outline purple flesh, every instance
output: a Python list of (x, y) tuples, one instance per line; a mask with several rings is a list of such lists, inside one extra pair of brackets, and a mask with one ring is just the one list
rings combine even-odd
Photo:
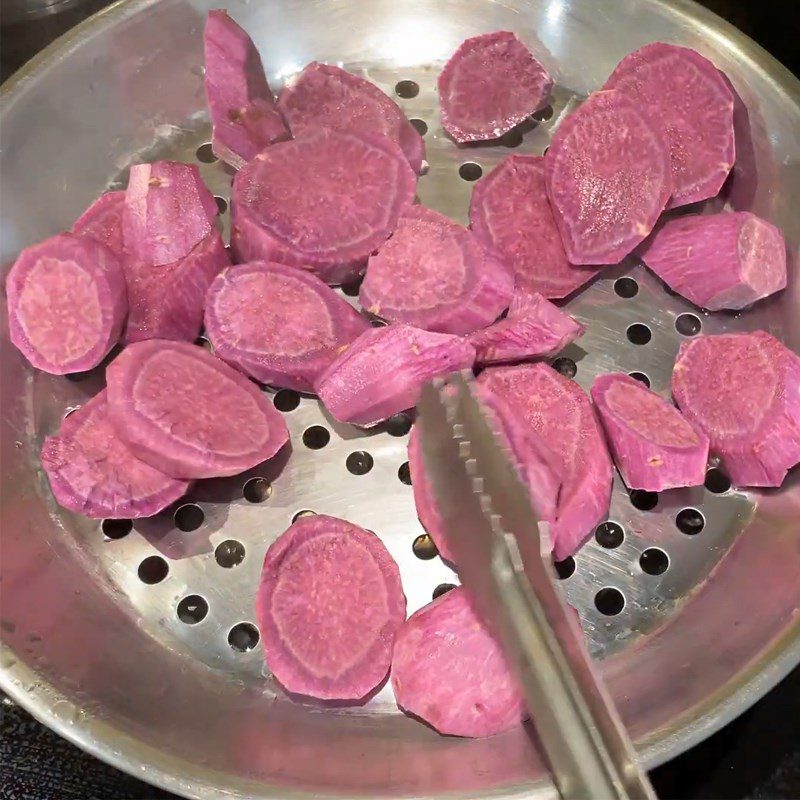
[(65, 418), (57, 435), (46, 438), (41, 455), (42, 465), (48, 476), (53, 493), (61, 506), (92, 518), (135, 518), (151, 516), (181, 497), (189, 487), (189, 483), (171, 478), (137, 458), (117, 436), (107, 416), (106, 391), (102, 392)]
[(449, 548), (447, 530), (438, 509), (429, 480), (426, 473), (422, 455), (421, 442), (417, 426), (413, 426), (408, 443), (408, 460), (416, 511), (420, 522), (435, 544), (442, 559), (449, 562), (454, 562), (453, 555)]
[(584, 326), (539, 294), (530, 294), (523, 290), (517, 290), (513, 296), (507, 317), (484, 329), (473, 333), (469, 338), (477, 353), (476, 365), (518, 361), (549, 356), (558, 352), (585, 332)]
[(128, 306), (123, 268), (118, 258), (109, 248), (89, 237), (63, 233), (23, 250), (8, 273), (6, 283), (11, 341), (34, 367), (52, 374), (64, 374), (86, 371), (98, 365), (119, 339)]
[(415, 204), (405, 210), (399, 221), (394, 234), (369, 261), (359, 298), (362, 306), (370, 313), (393, 322), (404, 322), (427, 330), (455, 334), (466, 334), (490, 324), (508, 307), (514, 288), (514, 274), (494, 253), (485, 248), (470, 231), (437, 212)]
[(311, 392), (315, 382), (339, 354), (360, 335), (371, 328), (369, 322), (329, 287), (313, 275), (296, 268), (275, 263), (255, 262), (226, 269), (213, 282), (206, 299), (205, 329), (217, 356), (259, 381), (278, 387)]
[[(759, 169), (757, 164), (753, 130), (748, 109), (740, 94), (724, 73), (720, 73), (733, 98), (733, 119), (735, 162), (730, 174), (723, 185), (720, 195), (733, 210), (750, 210), (754, 205), (755, 197), (759, 182)], [(769, 168), (775, 170), (777, 165), (771, 164)]]
[(122, 230), (122, 220), (125, 198), (125, 191), (111, 191), (105, 193), (92, 203), (73, 225), (71, 233), (87, 236), (107, 246), (118, 258), (123, 259), (125, 255)]
[(673, 187), (668, 144), (662, 128), (644, 113), (640, 105), (621, 92), (610, 90), (594, 93), (558, 126), (545, 159), (547, 191), (568, 260), (575, 264), (605, 264), (618, 262), (649, 234), (671, 195)]
[(713, 215), (692, 215), (671, 219), (658, 229), (640, 255), (647, 266), (676, 292), (700, 307), (714, 311), (724, 309), (741, 309), (786, 287), (787, 280), (785, 240), (779, 229), (749, 212), (730, 212)]
[(569, 263), (547, 195), (543, 157), (514, 155), (508, 157), (487, 176), (478, 182), (473, 191), (470, 209), (470, 225), (474, 233), (486, 246), (495, 249), (514, 270), (517, 288), (532, 293), (538, 293), (549, 299), (563, 298), (579, 288), (599, 273), (598, 269), (575, 266)]
[[(291, 251), (285, 247), (258, 222), (255, 215), (247, 209), (239, 209), (234, 202), (231, 208), (231, 251), (234, 263), (269, 262), (286, 264), (299, 269), (304, 269), (330, 285), (338, 285), (352, 282), (363, 273), (366, 259), (360, 258), (335, 264), (329, 263), (321, 266), (317, 257), (309, 256), (305, 262), (302, 255)], [(335, 228), (331, 227), (332, 236)]]
[(400, 148), (385, 136), (360, 136), (320, 128), (298, 140), (276, 144), (264, 151), (240, 170), (234, 181), (233, 194), (232, 246), (239, 260), (277, 261), (307, 269), (328, 283), (345, 282), (362, 272), (368, 258), (392, 233), (403, 210), (413, 202), (416, 178)]
[(273, 457), (288, 440), (288, 432), (281, 415), (258, 387), (232, 368), (200, 347), (188, 343), (153, 339), (128, 346), (106, 369), (110, 419), (119, 436), (139, 458), (175, 478), (188, 479), (235, 475)]
[(175, 162), (162, 161), (149, 164), (140, 164), (131, 166), (123, 216), (123, 231), (126, 250), (133, 261), (152, 266), (160, 266), (174, 263), (185, 257), (214, 230), (214, 223), (217, 213), (216, 201), (202, 182), (197, 166)]
[(629, 488), (658, 492), (668, 489), (702, 485), (705, 477), (709, 448), (709, 438), (690, 424), (675, 407), (634, 379), (624, 374), (608, 374), (597, 377), (591, 388), (591, 396), (606, 434), (607, 440), (616, 465), (625, 483)]
[(736, 486), (779, 487), (788, 470), (800, 461), (800, 358), (774, 337), (763, 331), (697, 337), (681, 345), (672, 378), (672, 394), (685, 417), (710, 437), (712, 454), (720, 459), (724, 471)]
[(146, 265), (129, 258), (124, 265), (128, 288), (130, 310), (124, 337), (127, 344), (148, 339), (166, 339), (178, 341), (194, 341), (200, 333), (206, 296), (213, 279), (231, 263), (219, 232), (214, 229), (188, 255), (171, 264), (156, 266)]
[[(184, 256), (171, 263), (156, 264), (126, 252), (123, 246), (123, 222), (126, 211), (126, 192), (109, 192), (100, 197), (73, 226), (73, 231), (108, 244), (121, 257), (127, 285), (129, 311), (123, 338), (128, 343), (153, 338), (194, 341), (200, 330), (206, 293), (213, 278), (231, 262), (217, 229), (209, 226), (209, 233)], [(161, 171), (156, 179), (169, 181), (171, 174), (175, 174), (178, 191), (195, 191), (198, 201), (193, 207), (193, 211), (208, 215), (208, 221), (213, 222), (217, 206), (191, 167), (186, 165), (161, 162), (152, 166)], [(155, 218), (152, 222), (154, 230), (160, 226)], [(159, 213), (154, 207), (153, 214)]]
[(278, 106), (296, 138), (302, 137), (321, 127), (359, 134), (383, 134), (393, 140), (404, 152), (412, 169), (417, 173), (421, 171), (425, 154), (425, 146), (422, 138), (396, 103), (371, 82), (332, 65), (311, 62), (297, 75), (289, 79), (280, 92)]
[(540, 438), (554, 458), (562, 481), (555, 523), (550, 526), (554, 558), (559, 561), (573, 554), (590, 535), (598, 523), (605, 519), (609, 508), (612, 484), (612, 466), (602, 431), (588, 397), (577, 383), (562, 376), (545, 363), (506, 367), (490, 367), (480, 374), (478, 382), (504, 400), (514, 416)]
[(208, 13), (204, 33), (205, 73), (205, 88), (212, 125), (212, 150), (216, 156), (237, 170), (263, 149), (274, 142), (290, 138), (285, 123), (275, 104), (257, 49), (247, 33), (229, 17), (225, 10), (213, 10)]
[(507, 443), (507, 448), (515, 461), (523, 481), (528, 487), (533, 508), (539, 520), (553, 524), (557, 517), (557, 510), (561, 487), (562, 466), (543, 438), (516, 415), (516, 409), (503, 395), (480, 383), (475, 390), (489, 417), (494, 420), (494, 428)]
[(397, 702), (401, 709), (422, 719), (442, 734), (477, 738), (499, 734), (518, 726), (528, 716), (519, 687), (498, 645), (472, 609), (467, 595), (463, 587), (456, 587), (416, 612), (402, 625), (397, 633), (392, 660), (391, 680)]
[(445, 66), (438, 80), (439, 98), (443, 128), (459, 143), (497, 138), (520, 123), (547, 103), (553, 83), (547, 72), (523, 43), (511, 32), (500, 31), (472, 37), (464, 41)]
[(621, 91), (664, 129), (668, 140), (673, 178), (673, 193), (667, 207), (671, 208), (699, 201), (717, 195), (735, 161), (733, 117), (734, 99), (724, 77), (710, 61), (691, 49), (657, 42), (647, 45), (626, 56), (617, 66), (603, 88)]
[(267, 551), (256, 599), (256, 612), (269, 669), (288, 692), (328, 700), (352, 701), (355, 705), (372, 692), (386, 677), (389, 671), (396, 632), (406, 618), (406, 602), (397, 565), (376, 535), (346, 521), (325, 515), (315, 515), (299, 519), (272, 544)]
[(434, 379), (473, 366), (475, 349), (461, 337), (429, 332), (402, 323), (367, 331), (334, 361), (316, 384), (317, 393), (327, 409), (337, 420), (363, 426), (371, 426), (415, 405), (424, 384)]
[[(512, 409), (502, 397), (482, 386), (478, 386), (476, 391), (486, 414), (493, 423), (498, 438), (511, 455), (522, 479), (529, 489), (532, 506), (539, 520), (550, 523), (554, 523), (561, 484), (559, 467), (553, 455), (538, 435), (534, 433), (514, 416)], [(425, 470), (418, 430), (415, 425), (409, 438), (408, 449), (409, 464), (416, 509), (420, 521), (437, 546), (439, 553), (444, 560), (453, 562), (454, 558), (448, 542), (448, 533), (437, 508), (430, 483)]]

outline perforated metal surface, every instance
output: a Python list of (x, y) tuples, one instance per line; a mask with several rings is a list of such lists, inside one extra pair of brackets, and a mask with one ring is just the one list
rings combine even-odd
[[(141, 602), (140, 611), (171, 630), (177, 643), (213, 667), (223, 664), (255, 674), (264, 671), (260, 647), (243, 653), (229, 645), (228, 632), (241, 621), (253, 624), (253, 599), (265, 550), (302, 509), (344, 517), (378, 533), (400, 565), (411, 612), (430, 601), (435, 587), (458, 580), (440, 559), (425, 561), (414, 556), (412, 543), (423, 531), (414, 513), (412, 489), (398, 478), (398, 470), (406, 460), (407, 436), (398, 437), (335, 423), (312, 397), (302, 397), (296, 409), (284, 412), (292, 440), (292, 453), (245, 476), (200, 484), (177, 506), (151, 520), (135, 522), (130, 536), (111, 542), (89, 529), (87, 543), (124, 591)], [(718, 495), (702, 487), (664, 492), (650, 497), (630, 496), (617, 475), (609, 518), (619, 526), (621, 540), (593, 536), (571, 563), (562, 566), (568, 600), (578, 609), (593, 653), (599, 657), (616, 650), (661, 622), (706, 576), (751, 515), (752, 503), (744, 493), (729, 491)], [(633, 259), (611, 269), (565, 305), (589, 329), (586, 335), (552, 362), (587, 389), (596, 375), (610, 371), (643, 372), (654, 390), (668, 397), (672, 362), (684, 335), (678, 331), (678, 316), (691, 313), (689, 330), (719, 331), (731, 327), (731, 320), (707, 317), (672, 294)], [(418, 201), (466, 224), (474, 183), (511, 153), (542, 154), (560, 120), (581, 100), (558, 85), (548, 108), (499, 143), (458, 148), (441, 129), (435, 85), (440, 65), (384, 71), (346, 63), (345, 68), (369, 78), (397, 100), (410, 118), (424, 122), (429, 171), (419, 179)], [(170, 130), (163, 141), (136, 155), (139, 160), (166, 158), (197, 163), (205, 181), (225, 209), (219, 219), (227, 237), (232, 170), (210, 155), (208, 127), (200, 121), (196, 127)], [(137, 571), (142, 560), (157, 552), (168, 560), (169, 573), (143, 593)], [(182, 598), (196, 594), (208, 601), (208, 614), (199, 622), (186, 625), (176, 610)], [(227, 539), (242, 543), (245, 553), (242, 563), (228, 570), (215, 562), (214, 548)], [(263, 502), (251, 503), (245, 497), (245, 485), (255, 477), (265, 478), (272, 490)], [(702, 529), (689, 536), (680, 529), (677, 516), (686, 508), (702, 514)], [(348, 471), (347, 459), (363, 450), (375, 464), (362, 476)], [(304, 444), (304, 432), (328, 431), (331, 439), (317, 450)], [(387, 686), (370, 705), (392, 711), (391, 688)], [(126, 185), (126, 170), (110, 184), (115, 188)], [(639, 327), (641, 345), (630, 342)], [(358, 298), (339, 290), (355, 306)], [(194, 509), (193, 520), (181, 519)]]
[[(520, 797), (547, 791), (542, 767), (521, 731), (494, 739), (469, 742), (443, 738), (400, 714), (387, 687), (364, 708), (324, 710), (295, 706), (266, 677), (253, 614), (253, 598), (265, 549), (301, 512), (339, 515), (378, 533), (398, 563), (412, 612), (457, 578), (425, 544), (405, 474), (407, 432), (363, 431), (333, 422), (313, 399), (269, 390), (289, 425), (293, 446), (273, 463), (236, 478), (200, 483), (179, 505), (151, 520), (100, 524), (58, 509), (37, 466), (41, 439), (57, 430), (63, 415), (102, 388), (102, 370), (70, 380), (30, 373), (3, 338), (3, 548), (3, 687), (47, 722), (97, 754), (188, 796), (284, 797), (334, 795)], [(418, 182), (419, 201), (465, 223), (473, 184), (510, 153), (543, 153), (559, 120), (604, 79), (620, 56), (647, 41), (663, 38), (703, 49), (730, 75), (751, 109), (759, 186), (735, 185), (726, 197), (782, 225), (796, 251), (798, 186), (795, 178), (800, 112), (796, 86), (768, 57), (721, 22), (687, 5), (622, 0), (614, 12), (580, 0), (435, 3), (411, 0), (406, 4), (284, 0), (258, 5), (243, 0), (228, 7), (256, 38), (274, 87), (312, 58), (337, 62), (381, 85), (424, 131), (430, 169)], [(745, 707), (797, 660), (800, 554), (797, 546), (800, 482), (795, 472), (782, 491), (751, 494), (698, 488), (632, 497), (616, 482), (608, 522), (559, 573), (627, 725), (651, 764), (679, 751)], [(229, 200), (231, 171), (210, 159), (202, 90), (200, 34), (207, 3), (134, 0), (113, 8), (32, 70), (10, 93), (4, 119), (2, 168), (16, 201), (3, 208), (3, 260), (11, 259), (21, 247), (68, 226), (103, 186), (122, 186), (130, 163), (161, 158), (195, 161), (223, 208)], [(669, 292), (633, 258), (606, 271), (566, 306), (589, 330), (553, 362), (586, 388), (596, 375), (616, 369), (635, 374), (666, 397), (674, 355), (687, 334), (765, 327), (797, 347), (796, 284), (748, 314), (705, 316)], [(559, 77), (551, 109), (502, 143), (460, 148), (442, 134), (434, 88), (441, 62), (466, 35), (502, 27), (516, 30)], [(59, 152), (51, 171), (40, 168)], [(227, 206), (220, 223), (228, 234)], [(65, 128), (83, 133), (65, 139)]]

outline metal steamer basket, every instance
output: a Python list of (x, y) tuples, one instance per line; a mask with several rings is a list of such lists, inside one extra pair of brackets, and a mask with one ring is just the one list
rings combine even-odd
[[(437, 588), (457, 579), (441, 561), (413, 544), (422, 531), (415, 514), (405, 452), (409, 420), (398, 418), (374, 432), (335, 423), (313, 399), (282, 391), (273, 395), (293, 434), (290, 452), (240, 477), (200, 483), (178, 507), (147, 521), (98, 523), (64, 511), (55, 504), (37, 460), (42, 439), (102, 386), (102, 369), (64, 379), (32, 372), (9, 343), (5, 320), (2, 327), (2, 558), (0, 574), (3, 689), (53, 729), (114, 765), (187, 797), (542, 797), (554, 792), (522, 729), (483, 741), (443, 737), (398, 712), (388, 685), (363, 708), (330, 708), (295, 704), (283, 695), (266, 672), (254, 622), (253, 598), (265, 549), (301, 512), (342, 516), (378, 533), (400, 566), (411, 612), (427, 602)], [(800, 214), (800, 83), (764, 51), (720, 19), (690, 2), (558, 0), (274, 0), (268, 3), (233, 0), (228, 10), (255, 38), (274, 86), (312, 59), (333, 61), (368, 77), (394, 97), (425, 134), (430, 171), (419, 180), (419, 201), (464, 222), (473, 183), (510, 153), (542, 153), (560, 119), (602, 82), (622, 55), (658, 39), (697, 48), (728, 74), (750, 112), (737, 118), (738, 165), (722, 196), (706, 207), (751, 209), (782, 227), (790, 244), (790, 286), (747, 313), (705, 315), (665, 290), (633, 257), (607, 271), (567, 306), (589, 331), (554, 363), (584, 386), (610, 369), (641, 373), (664, 395), (681, 340), (700, 333), (763, 328), (800, 348), (800, 288), (796, 277)], [(645, 762), (653, 767), (694, 744), (744, 710), (800, 661), (800, 476), (796, 469), (781, 490), (748, 493), (732, 490), (719, 470), (711, 469), (705, 487), (630, 496), (617, 481), (608, 521), (562, 570), (568, 600), (579, 609), (588, 642)], [(7, 268), (21, 248), (69, 226), (88, 203), (108, 185), (122, 185), (131, 162), (159, 158), (196, 161), (224, 210), (232, 174), (211, 156), (203, 87), (202, 26), (211, 0), (123, 0), (58, 40), (3, 88), (2, 100), (2, 262)], [(440, 65), (466, 36), (499, 28), (517, 31), (558, 79), (551, 106), (524, 127), (487, 146), (457, 147), (441, 130), (435, 86)]]

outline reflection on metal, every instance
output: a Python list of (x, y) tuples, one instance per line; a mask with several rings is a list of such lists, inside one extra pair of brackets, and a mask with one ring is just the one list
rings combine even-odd
[[(189, 498), (205, 516), (198, 530), (176, 530), (170, 513), (139, 523), (117, 540), (103, 535), (99, 525), (56, 508), (37, 463), (43, 437), (55, 431), (67, 409), (81, 404), (102, 386), (102, 374), (67, 380), (30, 372), (8, 342), (5, 317), (0, 325), (2, 490), (0, 584), (1, 686), (49, 725), (99, 756), (183, 795), (196, 797), (387, 796), (518, 798), (548, 795), (523, 731), (476, 742), (442, 737), (399, 713), (387, 686), (363, 708), (326, 710), (290, 702), (264, 671), (261, 649), (233, 649), (228, 632), (243, 631), (238, 647), (252, 642), (253, 598), (264, 551), (299, 512), (338, 514), (378, 533), (400, 565), (411, 611), (428, 602), (435, 587), (456, 580), (440, 559), (420, 560), (412, 549), (422, 530), (413, 511), (412, 488), (398, 478), (408, 438), (336, 424), (308, 397), (286, 413), (294, 446), (265, 467), (237, 478), (199, 484)], [(462, 163), (477, 162), (485, 175), (510, 152), (541, 154), (565, 109), (601, 84), (618, 59), (640, 44), (661, 39), (698, 47), (727, 72), (750, 108), (751, 148), (736, 146), (742, 156), (725, 197), (782, 225), (795, 253), (800, 233), (797, 162), (800, 109), (798, 82), (764, 52), (712, 15), (685, 1), (621, 0), (612, 13), (589, 0), (565, 0), (558, 21), (547, 23), (552, 0), (371, 1), (278, 0), (268, 3), (232, 0), (227, 8), (255, 37), (270, 76), (316, 57), (366, 74), (392, 96), (397, 81), (412, 80), (421, 88), (415, 98), (397, 99), (408, 115), (426, 122), (429, 172), (418, 180), (421, 202), (465, 222), (473, 184), (458, 177)], [(663, 493), (653, 511), (635, 509), (621, 484), (615, 486), (610, 517), (625, 529), (622, 544), (607, 550), (591, 539), (575, 557), (575, 572), (562, 582), (623, 717), (647, 763), (660, 762), (700, 739), (751, 703), (800, 659), (800, 550), (797, 546), (800, 480), (796, 471), (782, 491), (753, 495), (692, 489)], [(6, 269), (20, 248), (69, 227), (87, 204), (137, 159), (163, 157), (194, 161), (198, 146), (208, 141), (202, 81), (202, 24), (211, 0), (127, 0), (71, 32), (2, 89), (0, 262)], [(526, 129), (521, 145), (458, 147), (444, 135), (438, 118), (435, 83), (441, 63), (468, 34), (512, 28), (557, 78), (552, 117)], [(662, 287), (634, 258), (612, 268), (567, 305), (589, 331), (566, 352), (583, 387), (606, 370), (641, 371), (666, 396), (672, 361), (682, 338), (674, 326), (678, 314), (697, 311)], [(797, 281), (786, 292), (743, 315), (700, 316), (704, 332), (764, 326), (799, 347)], [(229, 199), (231, 173), (218, 162), (198, 165), (213, 194)], [(213, 552), (226, 539), (243, 543), (246, 556), (233, 569), (219, 566)], [(177, 605), (190, 594), (208, 602), (208, 613), (194, 625), (179, 619)], [(679, 531), (674, 519), (684, 507), (700, 509), (707, 523), (697, 536)], [(606, 586), (623, 592), (622, 612), (608, 617), (595, 607), (595, 595)], [(136, 574), (142, 561), (160, 554), (169, 571), (159, 583), (144, 584)], [(652, 546), (668, 554), (669, 568), (657, 576), (642, 571), (640, 554)], [(254, 476), (267, 480), (273, 491), (262, 503), (243, 498), (243, 483)], [(315, 425), (328, 429), (331, 439), (316, 451), (302, 445), (302, 432)], [(375, 463), (363, 476), (347, 472), (346, 459), (354, 451), (368, 452)], [(640, 290), (634, 298), (618, 297), (612, 285), (622, 275), (636, 278)], [(646, 346), (628, 343), (626, 328), (646, 324), (653, 336)]]

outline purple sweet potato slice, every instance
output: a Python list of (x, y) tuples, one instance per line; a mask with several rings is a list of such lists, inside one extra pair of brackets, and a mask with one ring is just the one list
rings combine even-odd
[[(724, 73), (720, 73), (733, 98), (733, 120), (735, 161), (730, 174), (723, 185), (720, 195), (732, 210), (748, 210), (753, 208), (757, 189), (760, 183), (764, 186), (770, 178), (765, 175), (766, 180), (759, 180), (759, 170), (766, 168), (774, 173), (778, 165), (771, 162), (767, 165), (757, 165), (754, 139), (766, 134), (765, 130), (754, 133), (748, 108), (741, 95), (730, 80)], [(754, 125), (763, 126), (763, 121), (754, 115)]]
[(439, 512), (424, 465), (420, 437), (416, 424), (411, 431), (408, 442), (408, 460), (416, 511), (420, 522), (435, 544), (442, 559), (449, 562), (455, 561), (449, 547), (447, 529)]
[(217, 356), (259, 381), (278, 387), (311, 392), (316, 380), (343, 350), (370, 327), (369, 321), (313, 274), (277, 263), (254, 262), (226, 269), (213, 282), (206, 299), (205, 330)]
[(276, 144), (261, 153), (237, 173), (233, 188), (232, 248), (239, 261), (277, 261), (307, 269), (328, 283), (346, 282), (362, 272), (368, 258), (392, 233), (403, 210), (413, 202), (416, 182), (414, 173), (400, 148), (385, 136), (364, 136), (319, 128), (298, 140)]
[(93, 518), (134, 518), (151, 516), (181, 497), (189, 487), (188, 482), (172, 478), (135, 457), (117, 435), (109, 420), (106, 395), (105, 389), (65, 418), (58, 434), (45, 440), (41, 455), (42, 465), (48, 476), (53, 493), (61, 506)]
[(438, 80), (439, 99), (443, 126), (456, 142), (463, 143), (497, 138), (520, 123), (547, 103), (553, 84), (552, 79), (526, 46), (510, 31), (499, 31), (473, 37), (464, 41), (445, 66)]
[(477, 331), (469, 336), (469, 340), (476, 349), (476, 364), (481, 365), (525, 360), (553, 355), (585, 332), (584, 326), (539, 294), (518, 289), (513, 296), (507, 317), (482, 330)]
[(395, 635), (406, 617), (406, 602), (397, 565), (376, 535), (344, 520), (323, 515), (300, 518), (270, 546), (266, 555), (256, 601), (256, 612), (269, 669), (287, 692), (321, 699), (360, 702), (380, 685), (389, 672)]
[(668, 140), (673, 178), (673, 193), (667, 207), (672, 208), (716, 196), (734, 164), (735, 150), (733, 119), (734, 99), (724, 77), (710, 61), (689, 48), (655, 42), (647, 45), (626, 56), (617, 66), (603, 88), (622, 92), (664, 129)]
[(125, 279), (120, 261), (110, 249), (91, 238), (62, 233), (22, 251), (9, 272), (6, 283), (11, 341), (34, 367), (53, 374), (65, 374), (84, 371), (98, 365), (119, 339), (127, 310)]
[(288, 439), (288, 432), (281, 415), (258, 387), (231, 367), (202, 348), (188, 343), (153, 339), (129, 345), (106, 370), (109, 415), (118, 435), (139, 458), (173, 477), (187, 479), (234, 475), (244, 471), (275, 455)]
[(214, 229), (217, 207), (213, 196), (202, 182), (197, 166), (175, 162), (162, 161), (149, 164), (139, 164), (131, 166), (123, 216), (123, 230), (125, 247), (131, 259), (152, 266), (171, 264), (185, 257)]
[(515, 407), (501, 393), (493, 391), (489, 386), (479, 384), (476, 388), (476, 393), (497, 433), (506, 443), (523, 481), (528, 487), (533, 508), (539, 520), (553, 524), (556, 520), (562, 480), (562, 466), (543, 438), (522, 419), (517, 416)]
[(710, 436), (712, 454), (720, 459), (723, 468), (735, 486), (777, 487), (781, 485), (789, 469), (800, 461), (800, 357), (771, 335), (763, 331), (703, 336), (684, 342), (681, 346), (672, 376), (672, 393), (684, 416)]
[(514, 155), (508, 157), (487, 176), (477, 183), (473, 191), (470, 208), (470, 226), (477, 237), (486, 245), (496, 250), (514, 270), (517, 288), (552, 299), (564, 298), (593, 278), (600, 271), (594, 268), (574, 266), (568, 261), (547, 195), (545, 180), (544, 157)]
[(689, 215), (668, 220), (656, 232), (640, 254), (647, 266), (676, 292), (697, 305), (712, 311), (724, 309), (741, 309), (786, 287), (787, 280), (785, 240), (779, 229), (749, 212), (731, 212), (712, 215)]
[(370, 330), (363, 334), (334, 361), (316, 384), (316, 390), (323, 404), (337, 420), (363, 426), (371, 426), (415, 405), (424, 384), (434, 379), (473, 366), (475, 349), (462, 337), (425, 331), (405, 324), (398, 324)]
[(514, 291), (514, 274), (494, 252), (484, 247), (470, 231), (437, 212), (415, 204), (405, 210), (393, 235), (369, 261), (366, 274), (360, 290), (360, 304), (371, 313), (393, 322), (404, 322), (427, 330), (455, 334), (465, 334), (490, 325), (508, 306)]
[(545, 158), (545, 167), (547, 191), (567, 257), (573, 264), (593, 264), (616, 263), (633, 250), (651, 231), (671, 195), (673, 186), (668, 144), (660, 124), (645, 113), (639, 104), (620, 91), (609, 90), (594, 93), (558, 127)]
[(562, 376), (545, 363), (503, 367), (489, 367), (480, 374), (478, 382), (502, 398), (519, 421), (525, 423), (543, 442), (555, 459), (562, 483), (555, 523), (550, 526), (554, 558), (559, 561), (573, 554), (606, 516), (609, 508), (612, 484), (612, 465), (603, 434), (588, 397), (577, 383)]
[(128, 343), (151, 339), (166, 339), (180, 341), (194, 341), (201, 330), (204, 306), (208, 290), (215, 277), (231, 263), (219, 232), (214, 228), (189, 254), (174, 263), (156, 266), (145, 264), (129, 258), (124, 263), (130, 310), (126, 325), (124, 339)]
[(295, 137), (301, 137), (321, 127), (359, 134), (383, 134), (396, 142), (405, 154), (414, 172), (420, 173), (425, 155), (425, 146), (422, 138), (396, 103), (371, 82), (333, 65), (311, 62), (297, 75), (289, 79), (280, 91), (278, 106)]
[(709, 448), (709, 439), (705, 434), (688, 422), (674, 406), (627, 374), (604, 374), (595, 379), (590, 393), (605, 432), (611, 453), (624, 481), (629, 488), (658, 492), (668, 489), (702, 485), (705, 479)]
[[(541, 438), (515, 416), (512, 407), (499, 395), (483, 386), (476, 386), (476, 393), (501, 443), (511, 454), (522, 481), (528, 486), (531, 503), (539, 519), (552, 524), (556, 519), (558, 501), (561, 488), (560, 466)], [(439, 513), (424, 465), (418, 431), (415, 425), (409, 438), (408, 453), (416, 510), (421, 523), (433, 540), (442, 558), (451, 563), (454, 559), (448, 540), (454, 532), (448, 532)]]
[(391, 680), (397, 702), (402, 710), (424, 720), (442, 734), (478, 738), (502, 733), (521, 724), (528, 715), (519, 686), (498, 644), (472, 609), (467, 593), (462, 587), (456, 587), (414, 613), (400, 628), (396, 636), (392, 661)]
[(103, 194), (89, 206), (73, 225), (72, 232), (77, 235), (85, 235), (105, 245), (121, 259), (125, 256), (123, 237), (122, 220), (125, 197), (125, 191), (110, 191)]
[(237, 169), (273, 142), (290, 138), (285, 123), (275, 104), (258, 51), (248, 34), (223, 10), (213, 10), (208, 13), (204, 33), (205, 75), (205, 88), (212, 125), (212, 150), (217, 157)]

